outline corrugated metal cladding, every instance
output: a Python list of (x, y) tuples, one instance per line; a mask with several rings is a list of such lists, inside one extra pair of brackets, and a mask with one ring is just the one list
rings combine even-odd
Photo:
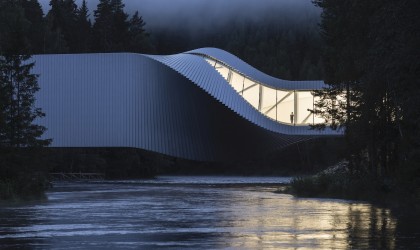
[(332, 131), (316, 132), (302, 126), (289, 126), (275, 122), (261, 114), (236, 93), (223, 77), (200, 56), (188, 53), (169, 56), (154, 56), (126, 53), (107, 54), (43, 55), (33, 56), (36, 63), (32, 73), (39, 74), (39, 84), (41, 89), (37, 94), (37, 107), (41, 107), (47, 116), (37, 122), (47, 127), (44, 138), (53, 138), (52, 147), (131, 147), (144, 149), (182, 158), (207, 161), (240, 159), (259, 156), (298, 141), (307, 139), (314, 136), (332, 134)]

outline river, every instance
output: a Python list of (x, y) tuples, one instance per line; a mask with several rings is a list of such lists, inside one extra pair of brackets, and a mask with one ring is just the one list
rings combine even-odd
[(409, 249), (420, 248), (420, 218), (405, 220), (397, 219), (388, 209), (376, 207), (368, 203), (343, 200), (296, 198), (290, 195), (275, 193), (279, 186), (288, 182), (290, 178), (272, 177), (177, 177), (163, 176), (152, 180), (55, 183), (54, 187), (48, 191), (45, 200), (17, 203), (0, 203), (0, 249), (16, 248), (21, 249), (349, 249)]

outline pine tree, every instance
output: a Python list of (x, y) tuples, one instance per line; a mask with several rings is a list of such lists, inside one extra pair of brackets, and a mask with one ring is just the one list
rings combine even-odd
[(110, 0), (110, 5), (113, 13), (124, 12), (123, 10), (125, 6), (125, 4), (123, 4), (122, 0)]
[(63, 23), (62, 25), (64, 33), (64, 37), (66, 40), (69, 47), (71, 53), (75, 53), (77, 49), (78, 39), (77, 35), (79, 31), (79, 27), (77, 27), (77, 22), (78, 8), (76, 4), (75, 5), (75, 0), (63, 0), (63, 7), (62, 13), (64, 14), (63, 19)]
[(110, 4), (113, 13), (113, 17), (112, 36), (113, 46), (112, 51), (123, 52), (128, 50), (128, 44), (130, 39), (129, 34), (129, 27), (128, 14), (124, 12), (124, 5), (121, 0), (111, 0)]
[(138, 11), (136, 11), (134, 15), (131, 18), (129, 22), (129, 34), (130, 38), (129, 40), (128, 49), (130, 52), (143, 53), (149, 53), (153, 51), (153, 47), (149, 39), (149, 35), (145, 30), (144, 28), (146, 24), (143, 20)]
[(43, 52), (44, 44), (45, 25), (44, 20), (44, 16), (43, 11), (40, 4), (39, 4), (38, 0), (20, 0), (20, 4), (24, 10), (24, 14), (26, 19), (30, 22), (30, 27), (27, 32), (28, 40), (29, 38), (30, 44), (31, 52), (38, 54)]
[(49, 140), (45, 140), (37, 139), (45, 132), (45, 127), (34, 124), (34, 120), (46, 116), (40, 109), (34, 107), (35, 99), (35, 94), (39, 89), (36, 75), (29, 73), (35, 64), (26, 62), (31, 59), (29, 55), (7, 55), (2, 59), (0, 71), (2, 75), (2, 89), (7, 97), (6, 106), (2, 108), (5, 113), (5, 126), (2, 132), (2, 144), (11, 147), (24, 147), (45, 146), (49, 144)]
[(82, 3), (81, 7), (77, 10), (76, 25), (76, 35), (77, 37), (75, 46), (74, 44), (75, 50), (75, 52), (80, 53), (85, 53), (90, 51), (90, 45), (92, 38), (92, 27), (91, 23), (89, 19), (89, 12), (87, 7), (86, 0), (83, 0)]
[(65, 53), (69, 52), (68, 42), (66, 40), (65, 33), (63, 27), (63, 23), (62, 19), (63, 15), (62, 10), (62, 0), (51, 0), (50, 3), (51, 8), (45, 17), (46, 21), (47, 29), (45, 33), (45, 38), (44, 53)]
[(75, 45), (77, 42), (77, 28), (76, 24), (77, 14), (77, 6), (73, 0), (51, 0), (50, 3), (51, 8), (46, 17), (49, 30), (50, 33), (48, 39), (52, 43), (47, 47), (52, 48), (50, 52), (58, 53), (75, 52)]
[(367, 153), (368, 157), (368, 167), (359, 170), (368, 172), (375, 176), (379, 160), (377, 150), (380, 146), (376, 144), (382, 128), (380, 124), (378, 114), (374, 111), (376, 107), (380, 108), (385, 89), (377, 86), (377, 91), (372, 91), (372, 87), (379, 83), (375, 80), (364, 78), (367, 70), (366, 56), (369, 52), (370, 42), (368, 37), (370, 30), (369, 23), (370, 15), (375, 12), (375, 2), (358, 0), (353, 1), (347, 0), (342, 1), (320, 0), (315, 3), (324, 9), (321, 26), (323, 38), (325, 42), (324, 59), (325, 81), (330, 87), (324, 91), (315, 91), (320, 100), (316, 105), (315, 113), (325, 118), (326, 122), (333, 128), (345, 127), (345, 134), (349, 150), (349, 159), (352, 166), (360, 167), (364, 163), (360, 161)]
[(2, 39), (0, 45), (1, 49), (0, 64), (0, 85), (1, 97), (0, 124), (0, 146), (16, 148), (21, 147), (32, 147), (48, 145), (50, 141), (39, 139), (45, 130), (45, 127), (34, 124), (35, 119), (43, 117), (45, 114), (38, 108), (34, 107), (35, 99), (34, 95), (39, 89), (37, 81), (37, 76), (30, 72), (34, 64), (31, 60), (31, 56), (28, 53), (30, 49), (26, 35), (30, 23), (25, 19), (23, 9), (15, 1), (9, 1), (1, 7), (0, 16), (0, 20), (4, 25), (0, 32)]
[(108, 52), (112, 50), (112, 31), (111, 27), (113, 26), (112, 14), (113, 14), (110, 2), (110, 0), (100, 0), (97, 6), (97, 8), (94, 12), (95, 22), (93, 26), (94, 39), (93, 49), (99, 52)]

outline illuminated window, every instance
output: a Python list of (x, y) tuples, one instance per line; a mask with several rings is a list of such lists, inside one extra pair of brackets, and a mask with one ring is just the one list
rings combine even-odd
[(243, 89), (243, 95), (244, 99), (248, 101), (254, 108), (258, 109), (259, 105), (259, 97), (260, 85), (256, 83), (255, 83), (251, 85), (250, 86)]
[(309, 110), (314, 109), (314, 103), (319, 98), (315, 98), (310, 91), (304, 91), (282, 90), (268, 87), (254, 81), (231, 68), (224, 65), (220, 62), (210, 58), (204, 57), (206, 61), (216, 69), (220, 74), (233, 88), (238, 93), (243, 96), (244, 99), (263, 114), (268, 117), (279, 122), (298, 125), (304, 125), (316, 123), (323, 123), (324, 119), (313, 115)]
[(277, 109), (277, 121), (279, 121), (285, 123), (291, 123), (290, 115), (294, 112), (294, 92), (292, 91), (286, 91), (278, 90), (277, 93), (277, 104), (278, 102)]
[(298, 91), (297, 93), (296, 91), (297, 101), (297, 106), (296, 111), (297, 109), (297, 114), (295, 114), (296, 123), (299, 124), (306, 124), (310, 123), (311, 124), (313, 123), (313, 119), (312, 115), (310, 111), (307, 110), (313, 110), (313, 98), (312, 94), (308, 91)]
[(263, 86), (262, 89), (261, 111), (261, 112), (266, 115), (272, 119), (276, 120), (277, 114), (277, 108), (276, 104), (277, 102), (276, 98), (277, 94), (275, 89)]
[(231, 74), (230, 81), (230, 85), (239, 93), (243, 90), (244, 80), (244, 76), (241, 75), (237, 73), (232, 71)]

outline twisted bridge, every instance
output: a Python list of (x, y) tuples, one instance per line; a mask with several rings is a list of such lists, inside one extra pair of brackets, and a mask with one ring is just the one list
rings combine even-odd
[(36, 63), (32, 73), (39, 74), (39, 84), (41, 89), (37, 94), (37, 107), (41, 107), (47, 115), (36, 122), (47, 127), (44, 137), (53, 139), (52, 147), (127, 147), (140, 148), (168, 155), (187, 159), (213, 161), (242, 159), (261, 156), (294, 143), (320, 136), (340, 135), (340, 133), (329, 129), (322, 131), (309, 130), (309, 125), (323, 121), (309, 112), (313, 107), (315, 99), (310, 90), (325, 88), (323, 81), (287, 81), (271, 77), (259, 71), (228, 52), (213, 48), (203, 48), (178, 54), (163, 56), (126, 53), (41, 55), (33, 56)]

